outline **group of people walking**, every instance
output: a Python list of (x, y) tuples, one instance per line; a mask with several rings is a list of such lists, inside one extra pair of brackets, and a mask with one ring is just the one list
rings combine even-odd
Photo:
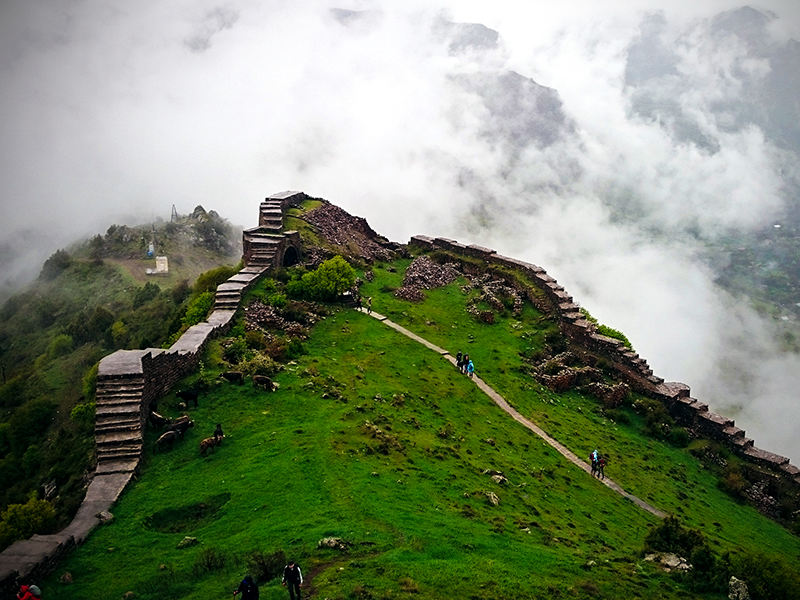
[[(300, 568), (294, 561), (290, 561), (284, 568), (282, 580), (282, 585), (287, 587), (291, 600), (300, 600), (301, 596), (300, 589), (303, 583), (303, 576)], [(252, 576), (248, 574), (244, 578), (237, 589), (233, 591), (234, 598), (241, 592), (241, 600), (259, 600), (259, 589)]]
[(591, 475), (604, 480), (604, 469), (606, 465), (606, 460), (602, 455), (601, 456), (596, 448), (590, 455), (589, 459), (591, 463)]
[(472, 379), (475, 369), (473, 361), (470, 358), (468, 354), (463, 354), (459, 351), (456, 356), (456, 365), (460, 372), (467, 375)]

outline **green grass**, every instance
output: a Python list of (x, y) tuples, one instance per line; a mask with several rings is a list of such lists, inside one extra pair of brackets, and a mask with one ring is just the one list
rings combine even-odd
[[(118, 598), (130, 590), (142, 599), (172, 597), (198, 599), (230, 594), (247, 570), (247, 552), (280, 550), (298, 560), (317, 598), (722, 598), (685, 592), (678, 581), (639, 558), (645, 534), (658, 520), (591, 478), (505, 414), (442, 357), (368, 316), (341, 309), (316, 325), (302, 355), (275, 378), (281, 389), (271, 394), (250, 387), (220, 384), (201, 397), (199, 408), (191, 412), (196, 425), (173, 450), (152, 454), (156, 432), (149, 432), (141, 475), (113, 508), (114, 521), (97, 529), (42, 587), (47, 598)], [(397, 300), (386, 289), (400, 286), (407, 260), (395, 262), (396, 273), (375, 267), (375, 280), (363, 289), (377, 311), (453, 353), (466, 350), (474, 358), (478, 374), (521, 411), (580, 456), (599, 446), (612, 460), (606, 473), (629, 491), (701, 529), (717, 552), (739, 548), (782, 555), (789, 560), (800, 557), (800, 542), (783, 529), (717, 490), (715, 477), (685, 450), (671, 448), (640, 434), (636, 414), (628, 426), (605, 420), (594, 401), (576, 393), (554, 394), (520, 371), (520, 351), (537, 348), (556, 326), (527, 305), (519, 319), (506, 315), (491, 325), (476, 322), (464, 310), (466, 298), (457, 284), (426, 292), (427, 300), (419, 305)], [(220, 422), (227, 433), (223, 446), (201, 458), (197, 444)], [(349, 543), (347, 552), (317, 548), (318, 539), (337, 536)], [(277, 580), (261, 583), (262, 599), (287, 597)], [(219, 344), (211, 344), (205, 359), (207, 369), (221, 371)], [(161, 411), (175, 417), (177, 401), (171, 394), (159, 403)], [(485, 470), (501, 471), (508, 479), (507, 485), (493, 482)], [(176, 545), (188, 534), (200, 543), (180, 551)], [(57, 577), (71, 571), (75, 584), (61, 584)], [(500, 504), (492, 506), (485, 493), (496, 492)], [(173, 518), (175, 527), (153, 527)]]

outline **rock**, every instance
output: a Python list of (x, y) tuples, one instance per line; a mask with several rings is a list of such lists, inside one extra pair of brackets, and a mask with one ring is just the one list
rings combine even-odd
[(163, 563), (161, 564), (159, 564), (159, 570), (163, 571), (167, 569), (167, 565)]
[(731, 576), (729, 583), (729, 589), (728, 600), (750, 600), (750, 595), (747, 586), (745, 582), (736, 578), (735, 576)]
[(69, 584), (73, 583), (73, 577), (71, 573), (69, 572), (65, 572), (60, 578), (61, 583)]
[(96, 515), (99, 520), (101, 524), (110, 522), (114, 520), (114, 515), (108, 511), (104, 510)]
[(181, 549), (192, 546), (198, 543), (197, 538), (188, 536), (186, 536), (182, 541), (178, 543), (177, 548)]
[(495, 475), (491, 476), (492, 481), (493, 481), (498, 484), (507, 484), (508, 482), (507, 478), (501, 475)]
[(485, 494), (487, 498), (491, 505), (496, 506), (499, 504), (499, 497), (493, 492), (486, 492)]
[(327, 537), (319, 540), (317, 546), (319, 548), (326, 548), (340, 550), (346, 550), (349, 544), (340, 538), (336, 537)]
[(135, 593), (132, 591), (127, 591), (123, 596), (123, 600), (130, 600), (134, 598), (135, 597)]

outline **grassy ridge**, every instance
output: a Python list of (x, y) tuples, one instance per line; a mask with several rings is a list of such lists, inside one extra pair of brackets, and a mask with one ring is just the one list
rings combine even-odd
[[(440, 356), (363, 314), (344, 309), (317, 324), (305, 345), (308, 352), (275, 378), (282, 387), (275, 394), (221, 383), (205, 396), (193, 414), (197, 427), (172, 451), (146, 456), (141, 478), (116, 505), (114, 522), (97, 530), (44, 587), (46, 594), (59, 598), (118, 597), (130, 590), (139, 598), (206, 598), (229, 593), (248, 568), (247, 553), (280, 551), (299, 560), (317, 597), (342, 598), (621, 598), (717, 597), (688, 594), (677, 582), (639, 557), (644, 535), (657, 520), (587, 476), (506, 415)], [(595, 402), (576, 393), (553, 394), (519, 371), (520, 351), (539, 346), (554, 325), (527, 305), (520, 318), (506, 316), (491, 325), (474, 321), (464, 311), (466, 298), (456, 284), (427, 293), (427, 302), (412, 305), (391, 296), (408, 261), (399, 261), (396, 271), (375, 269), (376, 279), (364, 288), (375, 309), (446, 349), (470, 351), (481, 376), (519, 409), (580, 455), (598, 446), (613, 458), (608, 473), (628, 490), (700, 528), (718, 551), (740, 549), (799, 557), (798, 539), (749, 508), (735, 503), (716, 488), (716, 479), (684, 450), (670, 448), (641, 435), (635, 420), (628, 426), (611, 422), (600, 415)], [(166, 534), (147, 526), (161, 512), (202, 503), (208, 506), (230, 495), (215, 514)], [(212, 432), (221, 421), (228, 437), (216, 452), (200, 458), (197, 443)], [(337, 536), (349, 543), (347, 552), (317, 548), (318, 539)], [(263, 598), (285, 598), (285, 590), (272, 578), (261, 584)], [(205, 360), (210, 370), (221, 370), (220, 347), (214, 344)], [(199, 545), (180, 550), (175, 547), (185, 535), (198, 537)], [(493, 482), (485, 470), (502, 471), (509, 483)], [(63, 571), (71, 571), (76, 583), (67, 586), (56, 579)], [(166, 398), (161, 409), (176, 415), (175, 399)], [(501, 501), (493, 507), (485, 493), (495, 492)]]

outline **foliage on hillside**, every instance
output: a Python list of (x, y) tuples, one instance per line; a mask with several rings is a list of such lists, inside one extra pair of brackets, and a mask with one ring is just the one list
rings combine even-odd
[[(158, 347), (185, 326), (189, 306), (193, 309), (190, 318), (204, 318), (210, 307), (206, 301), (205, 311), (197, 308), (197, 294), (186, 280), (157, 279), (140, 285), (116, 259), (141, 255), (145, 227), (112, 226), (107, 233), (69, 251), (60, 249), (44, 263), (39, 280), (24, 291), (8, 299), (0, 309), (0, 491), (0, 513), (28, 505), (31, 494), (42, 498), (49, 488), (56, 518), (40, 522), (39, 533), (68, 523), (82, 499), (94, 458), (94, 384), (98, 360), (115, 350)], [(171, 248), (177, 258), (198, 265), (212, 256), (221, 262), (236, 244), (231, 226), (212, 211), (206, 214), (199, 206), (191, 216), (157, 227), (157, 249)], [(220, 267), (201, 279), (205, 283), (214, 281), (223, 273), (226, 279), (235, 267)], [(0, 530), (0, 549), (22, 532), (8, 528)]]

